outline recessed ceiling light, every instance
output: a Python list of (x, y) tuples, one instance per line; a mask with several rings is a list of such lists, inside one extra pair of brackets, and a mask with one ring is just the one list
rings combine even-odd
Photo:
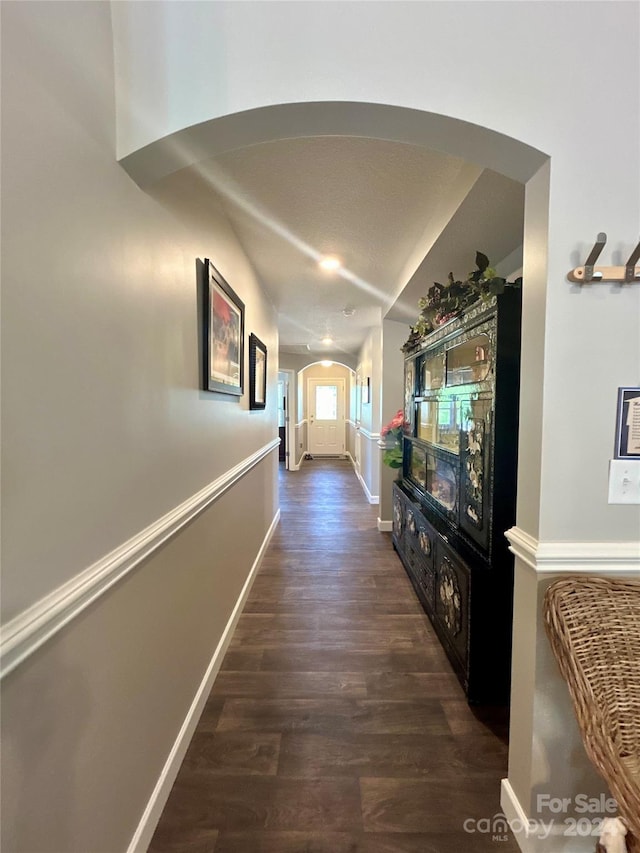
[(333, 362), (329, 360), (322, 360), (321, 362), (321, 366), (326, 367), (331, 367), (333, 364)]
[(327, 336), (322, 339), (322, 343), (326, 345), (329, 345), (333, 343), (333, 339), (331, 337)]
[(341, 265), (341, 261), (337, 257), (333, 256), (325, 256), (318, 261), (319, 265), (323, 270), (328, 271), (334, 271), (338, 269)]

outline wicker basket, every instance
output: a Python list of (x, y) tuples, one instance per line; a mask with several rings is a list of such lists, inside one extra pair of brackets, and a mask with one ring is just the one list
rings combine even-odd
[(546, 591), (544, 605), (545, 626), (553, 651), (570, 691), (586, 751), (604, 779), (618, 804), (619, 815), (628, 826), (627, 846), (630, 853), (640, 853), (640, 581), (575, 576), (553, 582)]

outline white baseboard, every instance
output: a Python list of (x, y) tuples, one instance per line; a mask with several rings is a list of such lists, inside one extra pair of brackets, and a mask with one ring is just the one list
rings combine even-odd
[(501, 779), (501, 795), (500, 802), (503, 813), (507, 820), (516, 841), (522, 853), (533, 853), (528, 835), (528, 818), (518, 800), (508, 779)]
[(345, 455), (351, 462), (355, 473), (362, 487), (368, 502), (373, 505), (379, 505), (379, 496), (371, 494), (365, 481), (357, 469), (356, 464), (350, 452), (348, 450)]
[(552, 813), (542, 818), (529, 818), (519, 801), (508, 779), (501, 779), (501, 808), (517, 843), (522, 853), (593, 853), (598, 837), (593, 835), (581, 835), (575, 830), (575, 822), (568, 822), (563, 817)]
[(364, 479), (356, 469), (355, 473), (359, 480), (364, 492), (367, 499), (370, 504), (375, 505), (379, 504), (379, 495), (372, 495)]
[(144, 853), (148, 847), (177, 775), (211, 690), (247, 598), (267, 548), (280, 519), (280, 510), (278, 509), (258, 553), (201, 683), (197, 691), (171, 750), (126, 853)]
[(377, 527), (379, 532), (392, 532), (393, 526), (393, 522), (390, 520), (383, 520), (378, 516), (377, 523)]

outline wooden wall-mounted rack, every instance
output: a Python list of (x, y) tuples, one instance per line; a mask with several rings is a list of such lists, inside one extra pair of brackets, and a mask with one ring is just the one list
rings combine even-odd
[(640, 282), (640, 268), (635, 268), (640, 258), (640, 241), (637, 245), (624, 266), (600, 267), (595, 267), (595, 263), (606, 243), (607, 239), (606, 233), (600, 232), (584, 266), (575, 268), (567, 274), (567, 278), (571, 281), (579, 284), (609, 282), (629, 283)]

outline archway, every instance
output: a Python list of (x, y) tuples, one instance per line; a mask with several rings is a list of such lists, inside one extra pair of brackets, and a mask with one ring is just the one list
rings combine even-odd
[(523, 249), (526, 284), (523, 294), (522, 369), (521, 405), (530, 414), (520, 433), (521, 482), (527, 487), (519, 489), (518, 523), (523, 529), (538, 531), (541, 467), (541, 446), (542, 378), (544, 366), (544, 307), (548, 280), (546, 275), (549, 183), (548, 156), (536, 148), (492, 129), (445, 115), (386, 104), (337, 101), (275, 104), (215, 118), (178, 130), (122, 158), (121, 165), (141, 187), (149, 189), (173, 173), (195, 167), (201, 162), (224, 151), (292, 137), (345, 135), (408, 143), (454, 155), (526, 184)]
[[(544, 363), (544, 311), (547, 283), (546, 273), (549, 185), (549, 161), (546, 155), (534, 148), (490, 129), (446, 116), (388, 105), (335, 102), (319, 102), (310, 104), (284, 104), (260, 108), (211, 120), (183, 129), (123, 158), (122, 165), (141, 186), (148, 189), (173, 173), (191, 168), (216, 153), (284, 138), (320, 135), (351, 135), (408, 143), (453, 154), (527, 184), (525, 208), (524, 263), (526, 282), (523, 295), (521, 408), (530, 414), (522, 423), (519, 442), (521, 463), (519, 477), (518, 503), (518, 523), (523, 529), (537, 531), (540, 499), (542, 422), (542, 382)], [(512, 728), (518, 728), (517, 739), (520, 744), (531, 743), (533, 725), (530, 714), (526, 711), (512, 718)], [(529, 668), (516, 663), (515, 670), (526, 674), (518, 687), (521, 696), (534, 703), (535, 679)], [(522, 749), (520, 772), (521, 790), (527, 790), (532, 758)], [(304, 450), (307, 441), (296, 436), (295, 448)], [(304, 417), (295, 420), (304, 429)]]

